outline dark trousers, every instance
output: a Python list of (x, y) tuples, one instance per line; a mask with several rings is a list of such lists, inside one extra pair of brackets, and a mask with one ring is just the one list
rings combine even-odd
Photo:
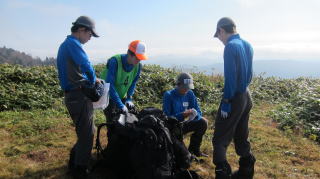
[(196, 152), (200, 152), (200, 148), (203, 136), (207, 130), (208, 122), (205, 118), (201, 118), (201, 119), (188, 122), (183, 124), (183, 126), (182, 130), (183, 134), (190, 133), (188, 132), (193, 132), (193, 134), (191, 135), (189, 147), (189, 151)]
[(87, 166), (91, 156), (91, 152), (93, 145), (94, 131), (93, 112), (93, 108), (91, 100), (86, 97), (80, 90), (71, 91), (65, 94), (65, 102), (66, 106), (75, 126), (77, 137), (77, 141), (73, 147), (72, 152), (73, 157), (69, 158), (72, 160), (71, 163), (77, 166)]
[(212, 141), (214, 149), (213, 152), (213, 163), (216, 164), (226, 161), (226, 154), (227, 148), (233, 139), (234, 141), (236, 152), (239, 156), (244, 157), (251, 155), (251, 148), (248, 139), (249, 132), (248, 127), (249, 114), (252, 107), (252, 102), (249, 90), (245, 92), (240, 94), (236, 94), (234, 98), (231, 103), (231, 112), (228, 118), (226, 119), (221, 118), (221, 105), (220, 105), (215, 123), (215, 127), (213, 139)]

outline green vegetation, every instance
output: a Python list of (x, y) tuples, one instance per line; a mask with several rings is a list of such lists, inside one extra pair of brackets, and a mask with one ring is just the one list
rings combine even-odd
[[(56, 68), (51, 66), (39, 67), (24, 67), (17, 65), (0, 64), (0, 71), (0, 133), (0, 139), (2, 143), (0, 147), (0, 177), (25, 178), (65, 178), (66, 162), (68, 158), (68, 152), (75, 140), (73, 125), (63, 104), (63, 94), (59, 87)], [(320, 79), (310, 79), (306, 78), (292, 79), (264, 78), (260, 76), (254, 78), (250, 88), (255, 105), (250, 123), (252, 147), (253, 151), (257, 156), (257, 178), (315, 178), (320, 177), (320, 146), (313, 141), (320, 142)], [(154, 65), (145, 65), (134, 97), (135, 102), (139, 109), (148, 106), (161, 107), (163, 92), (174, 87), (175, 78), (179, 71), (175, 69), (167, 69)], [(211, 126), (213, 123), (222, 93), (223, 77), (219, 76), (210, 76), (200, 73), (194, 73), (195, 87), (194, 91), (205, 115), (209, 120)], [(203, 164), (193, 164), (193, 168), (206, 178), (213, 178), (213, 166), (210, 158), (206, 158)], [(210, 127), (205, 136), (203, 150), (210, 154), (212, 150), (211, 140), (213, 131)], [(233, 168), (237, 167), (237, 157), (231, 146), (228, 154)], [(104, 123), (104, 117), (101, 111), (95, 111), (95, 124)], [(98, 75), (104, 65), (95, 66)], [(308, 139), (303, 138), (305, 135)]]
[(305, 78), (300, 78), (295, 80), (291, 80), (290, 84), (295, 86), (290, 94), (287, 99), (280, 103), (276, 109), (272, 111), (271, 115), (279, 124), (279, 128), (296, 133), (301, 132), (305, 135), (310, 139), (315, 141), (320, 142), (320, 80), (313, 80)]
[(0, 111), (8, 110), (31, 109), (45, 109), (50, 108), (54, 104), (55, 100), (62, 97), (61, 89), (60, 91), (57, 75), (58, 77), (55, 67), (51, 66), (40, 67), (40, 66), (25, 68), (19, 65), (0, 64), (0, 84), (1, 82), (0, 91)]
[[(304, 78), (292, 79), (264, 78), (260, 76), (253, 78), (253, 82), (250, 87), (255, 103), (268, 102), (278, 106), (270, 115), (278, 122), (281, 129), (299, 131), (303, 133), (313, 140), (320, 141), (320, 80)], [(56, 101), (61, 101), (63, 95), (58, 84), (57, 72), (55, 68), (51, 66), (27, 68), (17, 65), (0, 64), (0, 81), (2, 85), (0, 88), (0, 111), (11, 110), (47, 109), (53, 107)], [(175, 78), (180, 71), (173, 69), (166, 69), (156, 65), (145, 65), (139, 82), (137, 85), (137, 90), (134, 96), (134, 100), (139, 108), (146, 106), (154, 106), (161, 107), (163, 93), (167, 90), (171, 89), (175, 84)], [(204, 114), (211, 115), (215, 115), (222, 94), (223, 80), (222, 76), (208, 76), (202, 73), (193, 73), (196, 88), (193, 91), (198, 98)], [(99, 65), (95, 67), (99, 75), (105, 65)]]

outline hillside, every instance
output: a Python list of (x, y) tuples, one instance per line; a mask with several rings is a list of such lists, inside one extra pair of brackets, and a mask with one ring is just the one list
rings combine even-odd
[[(0, 147), (0, 178), (66, 178), (66, 167), (69, 151), (75, 140), (75, 136), (72, 123), (63, 104), (57, 80), (55, 67), (40, 67), (24, 68), (20, 66), (0, 65), (0, 81), (2, 85), (0, 92), (0, 139), (3, 143)], [(319, 120), (320, 108), (320, 80), (303, 78), (287, 80), (272, 78), (265, 78), (257, 76), (250, 87), (255, 104), (250, 122), (250, 139), (252, 143), (252, 150), (257, 157), (256, 178), (320, 178), (320, 148), (319, 144), (320, 128)], [(152, 65), (145, 65), (134, 98), (139, 109), (148, 106), (155, 106), (160, 107), (163, 92), (173, 87), (175, 77), (178, 71), (171, 69), (166, 69)], [(222, 76), (210, 76), (200, 73), (194, 73), (195, 87), (194, 92), (199, 99), (202, 110), (212, 126), (219, 101), (223, 84)], [(213, 178), (214, 168), (210, 158), (205, 158), (202, 164), (193, 163), (192, 167), (196, 170), (205, 178)], [(211, 140), (213, 131), (211, 127), (206, 133), (202, 149), (212, 156), (212, 149)], [(228, 152), (228, 157), (234, 170), (237, 166), (237, 157), (231, 145)], [(95, 111), (95, 124), (104, 122), (104, 117), (101, 111)], [(96, 71), (101, 71), (102, 66), (96, 66)]]
[(36, 66), (51, 65), (55, 65), (56, 63), (56, 62), (55, 58), (50, 57), (50, 58), (47, 57), (46, 59), (42, 60), (38, 57), (35, 58), (23, 52), (18, 51), (11, 48), (2, 47), (2, 49), (0, 46), (0, 64), (8, 63), (9, 64), (17, 64), (25, 66)]

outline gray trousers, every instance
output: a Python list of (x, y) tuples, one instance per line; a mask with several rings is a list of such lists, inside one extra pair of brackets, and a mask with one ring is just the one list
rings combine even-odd
[(71, 117), (75, 126), (75, 130), (77, 135), (77, 140), (72, 150), (74, 156), (73, 161), (70, 161), (75, 165), (83, 166), (87, 166), (91, 156), (91, 152), (93, 145), (94, 131), (93, 112), (93, 108), (91, 100), (84, 95), (81, 90), (71, 91), (65, 94), (65, 103)]
[(251, 149), (250, 144), (248, 140), (249, 130), (248, 128), (249, 114), (252, 107), (252, 103), (251, 96), (249, 90), (245, 92), (240, 94), (236, 94), (234, 98), (231, 103), (231, 112), (226, 120), (221, 118), (221, 105), (220, 105), (215, 122), (214, 136), (212, 141), (214, 149), (213, 152), (213, 163), (216, 164), (226, 161), (226, 154), (227, 148), (233, 139), (234, 141), (236, 152), (239, 156), (244, 157), (251, 155)]
[(192, 121), (185, 123), (184, 124), (182, 130), (183, 134), (190, 133), (188, 132), (193, 132), (190, 138), (189, 151), (196, 152), (200, 152), (200, 148), (202, 141), (203, 136), (207, 130), (208, 122), (205, 118), (201, 118), (200, 120)]

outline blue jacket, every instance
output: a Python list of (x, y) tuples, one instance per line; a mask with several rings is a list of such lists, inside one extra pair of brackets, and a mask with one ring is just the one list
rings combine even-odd
[[(224, 78), (225, 78), (223, 99), (227, 99), (232, 100), (236, 93), (241, 93), (245, 92), (250, 83), (252, 79), (252, 68), (253, 54), (253, 50), (250, 44), (246, 41), (240, 38), (239, 34), (235, 34), (230, 37), (227, 42), (224, 49)], [(222, 110), (227, 112), (231, 112), (231, 104), (226, 104), (222, 103)]]
[(197, 100), (192, 90), (189, 90), (184, 96), (179, 93), (177, 88), (164, 92), (163, 105), (163, 110), (166, 115), (176, 117), (179, 121), (183, 121), (184, 120), (183, 113), (185, 110), (194, 108), (197, 112), (198, 114), (194, 120), (200, 120), (202, 116), (202, 114), (197, 102)]
[[(112, 57), (107, 63), (108, 71), (106, 82), (111, 84), (110, 85), (109, 93), (111, 101), (109, 101), (115, 103), (118, 108), (121, 109), (125, 106), (124, 105), (115, 89), (115, 83), (118, 66), (116, 58)], [(140, 77), (141, 68), (141, 64), (138, 65), (140, 65), (138, 70), (137, 75), (133, 81), (127, 93), (127, 101), (133, 99), (131, 99), (134, 93), (134, 90), (137, 82)], [(134, 65), (128, 63), (127, 60), (127, 54), (122, 54), (121, 57), (122, 65), (124, 69), (126, 72), (130, 72), (134, 67)]]
[(64, 90), (71, 90), (79, 87), (84, 84), (85, 80), (89, 82), (89, 84), (94, 84), (96, 78), (95, 71), (89, 60), (87, 55), (83, 49), (82, 45), (78, 39), (71, 35), (70, 34), (60, 46), (57, 57), (57, 62), (58, 74), (61, 88)]

